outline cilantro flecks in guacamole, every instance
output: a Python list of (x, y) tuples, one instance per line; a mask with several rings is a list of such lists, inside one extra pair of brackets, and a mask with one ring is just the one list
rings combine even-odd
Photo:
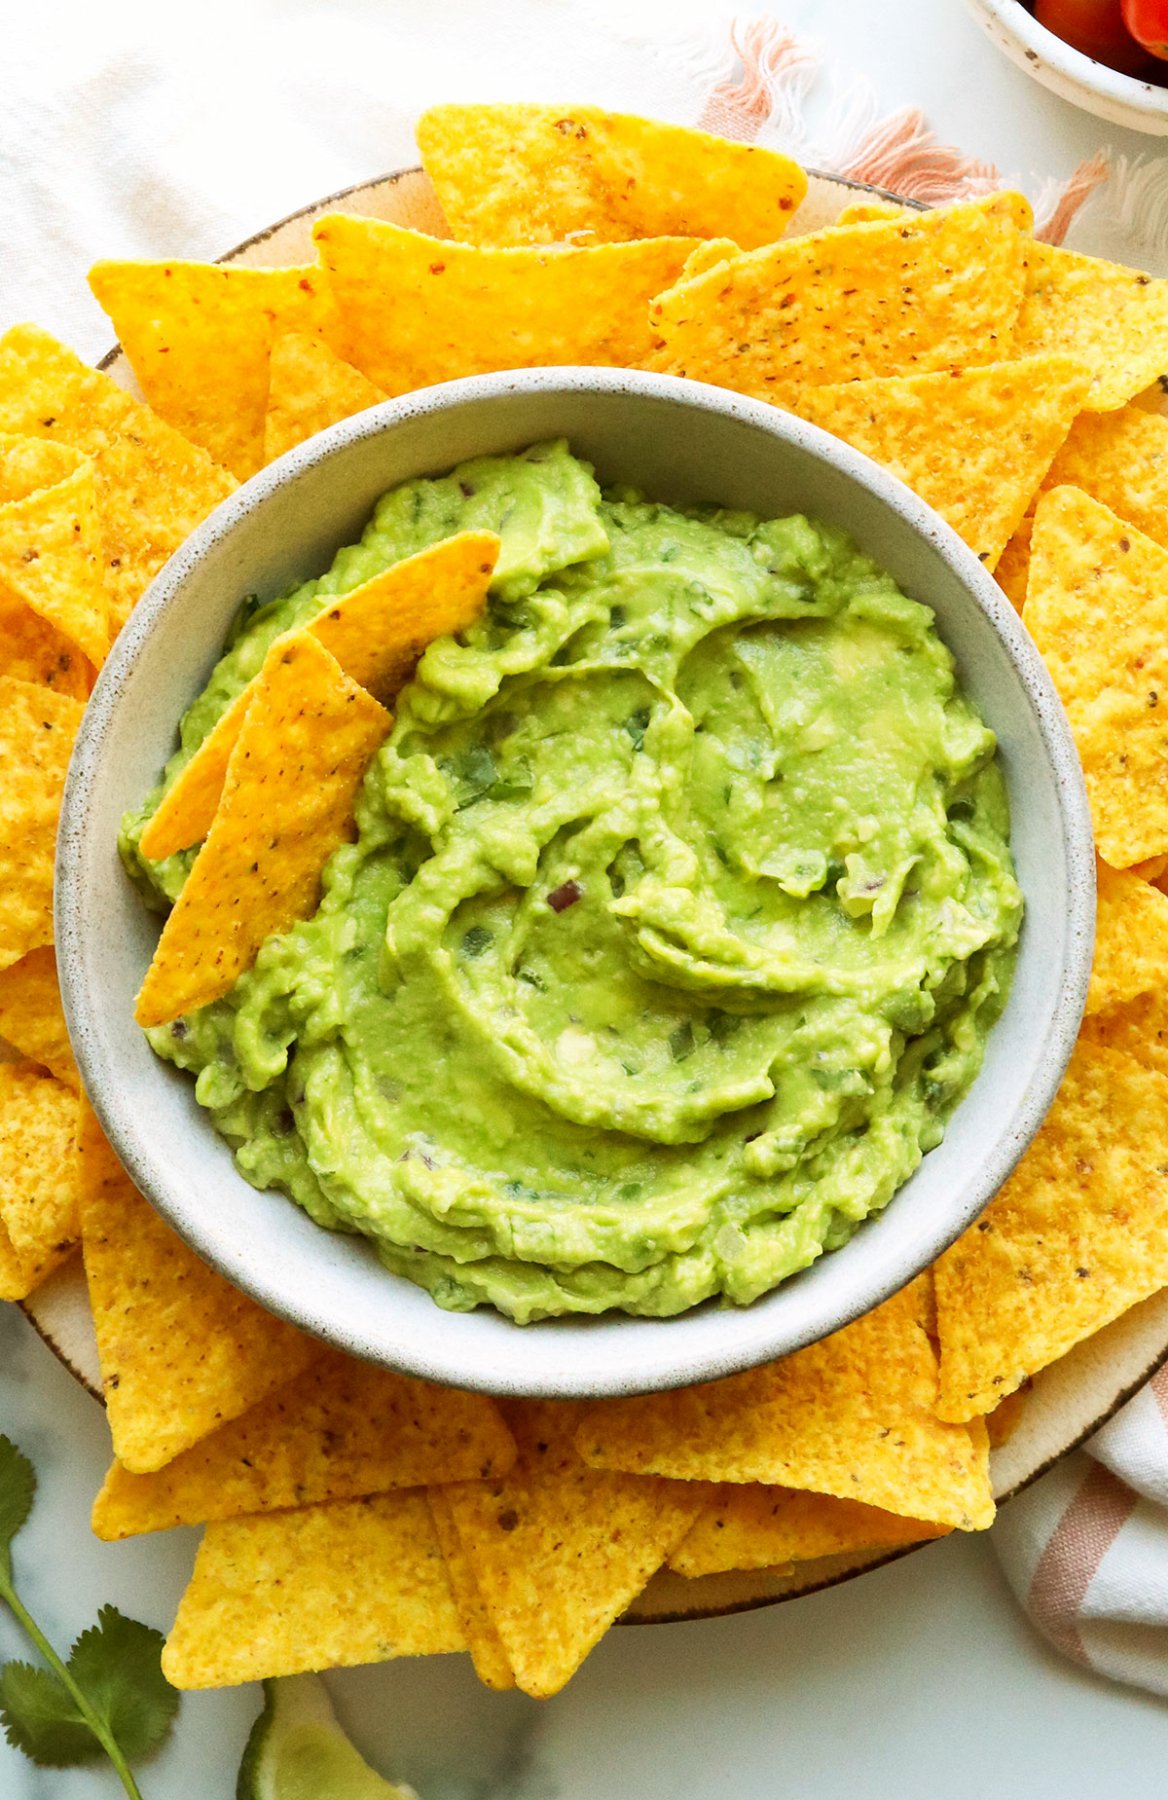
[[(257, 667), (273, 637), (395, 561), (468, 526), (498, 530), (503, 542), (488, 610), (460, 641), (438, 640), (424, 655), (358, 797), (358, 839), (332, 856), (318, 914), (268, 942), (228, 997), (150, 1036), (156, 1051), (189, 1070), (250, 1182), (284, 1189), (321, 1224), (368, 1234), (386, 1264), (455, 1309), (490, 1303), (521, 1322), (566, 1312), (677, 1313), (713, 1295), (746, 1304), (851, 1235), (910, 1175), (973, 1079), (1008, 985), (1021, 913), (993, 736), (960, 693), (928, 608), (908, 598), (840, 532), (797, 516), (768, 521), (711, 507), (682, 510), (599, 488), (560, 443), (464, 465), (442, 479), (413, 481), (383, 497), (359, 546), (342, 551), (329, 574), (248, 617), (183, 722), (171, 778)], [(146, 866), (133, 847), (157, 794), (124, 830), (123, 853), (140, 878), (173, 897), (195, 853)]]

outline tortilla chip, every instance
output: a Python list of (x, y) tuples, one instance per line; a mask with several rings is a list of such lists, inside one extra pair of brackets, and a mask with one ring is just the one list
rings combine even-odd
[(1097, 858), (1097, 905), (1095, 953), (1086, 1010), (1089, 1015), (1163, 986), (1168, 965), (1168, 896), (1131, 870), (1116, 871)]
[(267, 465), (292, 448), (330, 426), (387, 399), (385, 393), (333, 351), (321, 338), (287, 331), (277, 336), (272, 344), (263, 447), (263, 463)]
[(481, 1595), (521, 1689), (537, 1698), (559, 1692), (615, 1618), (619, 1616), (686, 1532), (707, 1497), (706, 1490), (583, 1468), (572, 1442), (582, 1409), (566, 1403), (518, 1401), (500, 1404), (519, 1446), (519, 1459), (511, 1473), (500, 1480), (452, 1485), (446, 1491), (461, 1545), (474, 1567)]
[(698, 130), (588, 106), (444, 104), (430, 108), (417, 123), (417, 144), (453, 237), (478, 246), (503, 247), (581, 240), (601, 244), (664, 236), (716, 237), (727, 233), (748, 250), (781, 238), (807, 189), (807, 176), (797, 164), (777, 151), (726, 139)]
[(1128, 872), (1142, 880), (1162, 887), (1162, 878), (1168, 870), (1168, 851), (1143, 860), (1131, 866)]
[(1028, 1380), (1013, 1393), (1007, 1396), (984, 1418), (991, 1450), (998, 1448), (1010, 1441), (1021, 1422), (1032, 1388), (1032, 1383)]
[(262, 1309), (197, 1258), (136, 1190), (83, 1098), (80, 1131), (80, 1210), (84, 1259), (115, 1456), (136, 1474), (156, 1471), (229, 1420), (239, 1416), (304, 1369), (321, 1353), (318, 1343)]
[(701, 242), (691, 253), (683, 265), (678, 278), (679, 282), (686, 281), (743, 254), (743, 247), (730, 238), (713, 238)]
[(29, 1063), (0, 1062), (0, 1220), (9, 1254), (0, 1258), (0, 1300), (24, 1299), (68, 1255), (79, 1235), (76, 1156), (78, 1097), (75, 1091)]
[(845, 225), (894, 220), (910, 216), (919, 209), (875, 197), (851, 203), (843, 207), (834, 222), (838, 225)]
[(179, 1689), (221, 1687), (264, 1678), (466, 1648), (425, 1494), (406, 1492), (212, 1523), (207, 1529), (162, 1658), (164, 1675)]
[(1029, 515), (1022, 519), (999, 559), (994, 572), (997, 582), (1017, 611), (1021, 613), (1026, 601), (1030, 564), (1033, 516)]
[[(469, 625), (482, 609), (499, 550), (500, 538), (490, 532), (463, 532), (398, 563), (339, 598), (297, 632), (286, 634), (282, 642), (295, 643), (302, 636), (312, 636), (334, 657), (346, 675), (386, 703), (397, 695), (425, 646), (438, 637), (455, 634)], [(229, 760), (262, 675), (257, 675), (239, 694), (185, 766), (142, 833), (139, 849), (148, 858), (159, 859), (203, 840), (210, 829), (223, 789)]]
[(1066, 484), (1079, 488), (1164, 547), (1168, 547), (1168, 418), (1130, 406), (1108, 413), (1082, 413), (1053, 462), (1043, 486), (1048, 489)]
[(1085, 366), (1061, 354), (964, 369), (904, 377), (896, 376), (804, 389), (791, 404), (795, 412), (853, 445), (902, 480), (951, 524), (991, 571), (1020, 523), (1054, 455), (1080, 408), (1092, 375)]
[(1107, 1008), (1086, 1018), (1082, 1024), (1081, 1038), (1128, 1056), (1143, 1066), (1168, 1078), (1168, 990), (1161, 980), (1153, 989)]
[(968, 1530), (988, 1527), (994, 1515), (984, 1444), (936, 1416), (937, 1362), (933, 1346), (920, 1321), (920, 1302), (911, 1287), (835, 1334), (778, 1362), (704, 1386), (599, 1404), (589, 1409), (576, 1443), (588, 1465), (689, 1480), (755, 1482), (832, 1494), (905, 1516)]
[(24, 1056), (47, 1069), (60, 1081), (79, 1090), (80, 1082), (61, 1006), (54, 952), (51, 947), (40, 947), (0, 972), (0, 1037)]
[(1058, 488), (1041, 497), (1035, 516), (1031, 566), (1024, 620), (1045, 661), (1065, 707), (1083, 767), (1099, 852), (1113, 868), (1123, 868), (1168, 849), (1168, 552), (1075, 488)]
[(515, 1688), (515, 1677), (501, 1640), (482, 1597), (472, 1558), (462, 1546), (448, 1494), (441, 1486), (428, 1489), (427, 1497), (435, 1530), (444, 1558), (452, 1593), (476, 1672), (483, 1684), (499, 1692)]
[[(110, 643), (109, 608), (104, 584), (103, 547), (93, 460), (45, 440), (0, 438), (0, 595), (22, 604), (61, 635), (95, 670), (101, 667)], [(6, 495), (3, 467), (9, 453), (19, 460), (23, 477), (29, 462), (40, 462), (46, 483), (29, 492)], [(52, 466), (65, 456), (73, 466), (63, 471)]]
[(487, 1398), (416, 1381), (331, 1350), (322, 1350), (317, 1360), (288, 1383), (153, 1474), (130, 1474), (115, 1461), (95, 1502), (92, 1524), (97, 1537), (114, 1540), (175, 1526), (449, 1481), (485, 1477), (504, 1472), (514, 1462), (515, 1445), (495, 1405)]
[(222, 797), (211, 829), (163, 930), (137, 1000), (135, 1016), (143, 1027), (167, 1023), (222, 996), (252, 964), (262, 943), (313, 911), (327, 857), (351, 834), (353, 797), (373, 754), (389, 729), (390, 716), (364, 689), (345, 675), (329, 652), (309, 633), (291, 640), (277, 640), (269, 650), (228, 765)]
[(755, 1484), (727, 1485), (703, 1511), (669, 1559), (669, 1567), (690, 1578), (731, 1570), (773, 1567), (826, 1556), (908, 1544), (945, 1535), (947, 1528), (895, 1515), (861, 1503), (820, 1494)]
[(391, 397), (436, 383), (481, 372), (545, 365), (644, 366), (653, 346), (647, 311), (650, 298), (675, 281), (696, 240), (691, 237), (665, 237), (585, 248), (560, 247), (483, 250), (430, 237), (383, 221), (332, 214), (315, 224), (314, 238), (329, 275), (342, 317), (349, 360)]
[(1096, 258), (1031, 240), (1025, 246), (1026, 286), (1016, 325), (1014, 348), (1019, 356), (1059, 350), (1073, 355), (1091, 367), (1095, 377), (1085, 404), (1090, 411), (1110, 411), (1123, 405), (1168, 369), (1168, 281)]
[(902, 219), (823, 229), (746, 255), (662, 293), (650, 309), (660, 351), (653, 366), (785, 404), (803, 386), (927, 371), (1006, 358), (1012, 353), (1012, 327), (1023, 289), (1023, 236), (1016, 221), (1013, 196), (996, 196)]
[(0, 675), (47, 688), (74, 700), (85, 701), (92, 689), (94, 672), (88, 662), (65, 637), (7, 590), (0, 588)]
[(34, 436), (68, 446), (93, 459), (111, 626), (116, 632), (159, 569), (199, 523), (236, 485), (229, 473), (100, 372), (90, 368), (38, 327), (20, 324), (0, 338), (0, 432)]
[(948, 1419), (964, 1420), (989, 1411), (1024, 1381), (1168, 1282), (1168, 1079), (1093, 1041), (1089, 1033), (1080, 1040), (1050, 1114), (1013, 1175), (983, 1215), (935, 1265), (941, 1356), (940, 1412)]
[(111, 320), (146, 397), (159, 416), (242, 480), (262, 466), (271, 350), (275, 335), (289, 331), (317, 335), (336, 331), (335, 307), (319, 266), (255, 268), (184, 261), (100, 262), (89, 271), (89, 286)]
[(77, 700), (11, 677), (0, 677), (0, 970), (6, 969), (33, 949), (53, 943), (52, 883), (57, 824), (70, 754), (83, 709)]

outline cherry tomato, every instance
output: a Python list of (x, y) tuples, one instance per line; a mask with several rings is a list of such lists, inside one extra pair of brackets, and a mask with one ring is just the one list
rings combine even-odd
[(1160, 59), (1168, 60), (1168, 0), (1122, 0), (1122, 15), (1129, 32), (1145, 49)]
[[(1039, 22), (1077, 50), (1123, 73), (1138, 74), (1146, 71), (1148, 53), (1133, 37), (1125, 24), (1122, 0), (1037, 0), (1035, 14)], [(1154, 4), (1154, 0), (1146, 0), (1146, 10), (1163, 14), (1168, 8)]]

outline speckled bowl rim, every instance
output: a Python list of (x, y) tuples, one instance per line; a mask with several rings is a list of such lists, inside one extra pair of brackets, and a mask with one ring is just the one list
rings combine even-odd
[(1107, 121), (1152, 135), (1168, 135), (1168, 87), (1117, 71), (1071, 46), (1042, 24), (1017, 0), (967, 0), (967, 5), (987, 33), (1026, 74), (1062, 98)]
[[(138, 1186), (196, 1252), (269, 1310), (359, 1357), (379, 1361), (425, 1379), (495, 1393), (590, 1398), (676, 1387), (711, 1380), (786, 1354), (838, 1329), (899, 1289), (958, 1236), (1005, 1181), (1050, 1106), (1075, 1042), (1089, 978), (1094, 916), (1094, 862), (1090, 820), (1079, 763), (1061, 705), (1039, 654), (997, 585), (952, 529), (900, 482), (848, 446), (786, 413), (720, 388), (654, 374), (621, 370), (555, 368), (482, 375), (406, 395), (345, 420), (262, 471), (226, 500), (192, 535), (150, 586), (114, 646), (87, 708), (73, 754), (61, 817), (56, 884), (57, 953), (67, 1021), (86, 1088), (112, 1144)], [(616, 1376), (583, 1367), (567, 1381), (541, 1374), (534, 1346), (521, 1375), (458, 1354), (457, 1316), (434, 1311), (444, 1324), (427, 1347), (400, 1341), (391, 1352), (355, 1335), (344, 1320), (322, 1318), (304, 1293), (289, 1293), (250, 1259), (246, 1243), (226, 1243), (161, 1186), (151, 1156), (150, 1132), (99, 1053), (100, 1027), (87, 1010), (84, 964), (91, 931), (85, 895), (76, 873), (87, 838), (91, 796), (103, 770), (102, 743), (128, 673), (164, 613), (182, 604), (186, 579), (211, 549), (277, 489), (298, 481), (344, 446), (433, 412), (511, 392), (594, 392), (600, 389), (679, 401), (696, 410), (729, 415), (834, 466), (875, 495), (939, 553), (1001, 640), (1028, 696), (1053, 773), (1068, 872), (1066, 957), (1060, 987), (1051, 997), (1043, 1057), (1037, 1074), (965, 1189), (964, 1201), (880, 1282), (854, 1282), (842, 1297), (822, 1298), (805, 1330), (767, 1328), (766, 1296), (749, 1309), (727, 1309), (719, 1318), (755, 1323), (716, 1336), (700, 1355), (679, 1330), (675, 1354), (660, 1348), (652, 1369), (622, 1363)], [(695, 1315), (653, 1322), (654, 1331), (669, 1334)], [(560, 1328), (558, 1320), (521, 1328), (524, 1338)], [(609, 1315), (589, 1323), (593, 1333), (622, 1323)]]

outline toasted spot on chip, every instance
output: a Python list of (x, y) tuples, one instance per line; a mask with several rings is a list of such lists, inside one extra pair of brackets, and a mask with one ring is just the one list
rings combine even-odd
[(1160, 544), (1168, 548), (1168, 418), (1131, 405), (1109, 413), (1083, 413), (1074, 423), (1043, 484), (1046, 489), (1066, 485), (1079, 488)]
[(1050, 1114), (1013, 1175), (982, 1216), (935, 1265), (941, 1349), (941, 1412), (959, 1421), (988, 1412), (1026, 1380), (1168, 1281), (1168, 1079), (1093, 1040), (1089, 1031), (1079, 1042)]
[(80, 1234), (75, 1149), (79, 1101), (76, 1092), (49, 1074), (26, 1062), (0, 1062), (0, 1223), (6, 1238), (5, 1254), (0, 1256), (0, 1299), (23, 1300), (69, 1253)]
[(230, 474), (105, 375), (87, 366), (40, 327), (18, 324), (0, 338), (0, 432), (35, 436), (78, 451), (93, 460), (111, 628), (118, 629), (155, 574), (201, 521), (236, 485)]
[(1033, 516), (1028, 515), (1021, 520), (998, 561), (994, 571), (997, 582), (1017, 611), (1021, 612), (1025, 604), (1029, 574)]
[(1168, 897), (1133, 870), (1116, 871), (1097, 858), (1097, 904), (1095, 953), (1086, 1009), (1089, 1015), (1163, 986), (1168, 965)]
[[(307, 624), (279, 641), (290, 644), (311, 635), (329, 651), (346, 675), (385, 703), (397, 696), (423, 649), (434, 639), (462, 631), (481, 611), (499, 552), (500, 539), (490, 532), (464, 532), (400, 562), (334, 601)], [(262, 675), (257, 675), (232, 702), (180, 773), (141, 835), (142, 854), (156, 860), (202, 840), (210, 829), (222, 791), (231, 754)]]
[(544, 365), (644, 366), (650, 354), (654, 336), (647, 317), (650, 298), (675, 281), (695, 242), (694, 237), (661, 237), (585, 248), (545, 247), (482, 249), (434, 238), (382, 221), (334, 214), (317, 221), (313, 233), (340, 309), (348, 359), (391, 397), (449, 379), (488, 371)]
[(467, 1648), (424, 1493), (406, 1492), (216, 1522), (207, 1528), (162, 1659), (166, 1678), (181, 1689), (220, 1687), (307, 1671), (462, 1650)]
[(324, 429), (387, 399), (385, 393), (339, 356), (322, 338), (298, 332), (282, 332), (272, 342), (263, 445), (263, 461), (265, 465)]
[(1168, 369), (1168, 280), (1153, 278), (1142, 272), (1069, 250), (1029, 240), (1025, 245), (1026, 285), (1016, 327), (1015, 350), (1019, 356), (1058, 350), (1074, 355), (1094, 369), (1094, 380), (1085, 404), (1090, 411), (1107, 411), (1120, 407)]
[(905, 1516), (968, 1530), (988, 1527), (994, 1514), (984, 1442), (936, 1416), (937, 1358), (921, 1319), (921, 1300), (912, 1285), (873, 1311), (809, 1348), (745, 1374), (690, 1389), (598, 1404), (588, 1410), (576, 1442), (587, 1464), (687, 1480), (755, 1482), (832, 1494)]
[(520, 1401), (500, 1403), (520, 1449), (515, 1469), (498, 1481), (451, 1485), (445, 1490), (461, 1544), (475, 1572), (480, 1593), (521, 1689), (539, 1698), (557, 1692), (684, 1535), (707, 1497), (707, 1489), (585, 1469), (572, 1444), (581, 1409), (567, 1403)]
[(449, 1497), (443, 1487), (432, 1487), (427, 1494), (435, 1530), (445, 1562), (452, 1593), (476, 1672), (484, 1685), (499, 1691), (515, 1688), (515, 1677), (501, 1640), (482, 1597), (472, 1556), (465, 1550), (459, 1537)]
[(0, 972), (0, 1037), (33, 1062), (49, 1070), (57, 1079), (77, 1089), (81, 1086), (62, 1011), (54, 952), (47, 946), (36, 949)]
[(80, 1137), (80, 1201), (83, 1254), (115, 1456), (128, 1469), (142, 1474), (159, 1469), (227, 1421), (237, 1417), (302, 1370), (321, 1352), (316, 1342), (265, 1311), (202, 1262), (141, 1197), (109, 1145), (92, 1110), (82, 1101)]
[(1052, 459), (1080, 408), (1091, 378), (1089, 369), (1072, 358), (1057, 354), (913, 376), (894, 376), (805, 389), (790, 402), (791, 410), (848, 442), (886, 467), (945, 518), (991, 571), (1020, 523)]
[(896, 1515), (861, 1503), (832, 1496), (758, 1484), (726, 1485), (701, 1514), (669, 1559), (669, 1567), (690, 1578), (736, 1569), (759, 1569), (839, 1554), (901, 1545), (943, 1536), (948, 1528)]
[(749, 253), (658, 295), (650, 316), (661, 346), (653, 366), (786, 404), (801, 386), (916, 373), (1008, 358), (1023, 282), (1022, 243), (1011, 196), (997, 196), (899, 219), (828, 228)]
[(1084, 771), (1099, 852), (1114, 868), (1123, 868), (1168, 849), (1168, 552), (1080, 490), (1060, 487), (1041, 497), (1036, 513), (1024, 621), (1043, 656), (1067, 712)]
[(99, 262), (89, 272), (89, 287), (111, 320), (146, 397), (159, 416), (244, 480), (262, 466), (271, 351), (275, 334), (285, 331), (320, 334), (336, 330), (335, 308), (320, 266), (253, 268), (183, 261)]
[(175, 1526), (454, 1480), (489, 1477), (503, 1472), (514, 1462), (515, 1445), (494, 1403), (485, 1397), (424, 1383), (322, 1348), (318, 1360), (243, 1414), (203, 1439), (154, 1474), (131, 1474), (115, 1461), (93, 1508), (93, 1529), (100, 1538), (112, 1540)]
[[(0, 437), (0, 470), (11, 452), (25, 474), (40, 460), (44, 483), (30, 492), (3, 497), (4, 481), (0, 473), (0, 597), (19, 602), (61, 636), (96, 671), (103, 663), (110, 641), (109, 607), (104, 579), (103, 544), (98, 508), (95, 469), (92, 460), (47, 440)], [(59, 461), (67, 457), (73, 466), (62, 470)]]
[(78, 701), (44, 687), (7, 677), (0, 677), (0, 970), (6, 969), (33, 949), (53, 943), (52, 882), (57, 825), (70, 754), (83, 709)]
[(685, 127), (589, 106), (446, 104), (429, 108), (417, 123), (417, 144), (453, 236), (480, 246), (496, 247), (548, 243), (575, 238), (604, 244), (665, 235), (709, 237), (729, 236), (748, 249), (781, 238), (807, 189), (807, 178), (800, 166), (779, 152)]
[(329, 652), (309, 633), (277, 641), (270, 648), (228, 764), (222, 795), (211, 829), (163, 930), (138, 997), (135, 1016), (144, 1027), (163, 1024), (221, 997), (253, 962), (262, 942), (312, 912), (324, 863), (351, 832), (353, 795), (390, 723), (389, 715), (365, 690), (344, 673)]

